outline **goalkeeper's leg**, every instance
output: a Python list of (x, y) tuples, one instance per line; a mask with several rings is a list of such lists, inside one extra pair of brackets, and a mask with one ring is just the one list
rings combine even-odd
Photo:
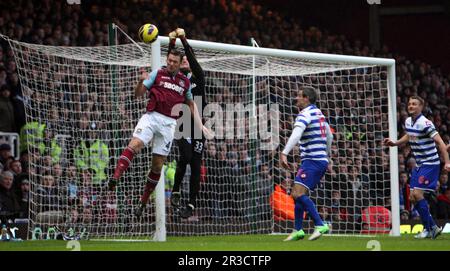
[(186, 139), (182, 138), (177, 141), (178, 148), (180, 153), (179, 160), (177, 161), (177, 165), (175, 175), (174, 185), (172, 189), (171, 200), (171, 205), (176, 208), (178, 208), (180, 204), (181, 193), (180, 192), (181, 185), (186, 171), (186, 166), (190, 163), (192, 156), (192, 148), (190, 143)]
[(189, 202), (185, 209), (180, 214), (183, 218), (187, 218), (192, 216), (194, 210), (196, 205), (196, 201), (200, 188), (200, 182), (201, 166), (202, 156), (203, 150), (204, 140), (194, 140), (192, 147), (192, 158), (190, 163), (191, 169), (189, 196)]

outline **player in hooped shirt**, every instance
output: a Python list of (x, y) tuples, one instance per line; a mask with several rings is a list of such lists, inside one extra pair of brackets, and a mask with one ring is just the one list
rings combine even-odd
[(424, 100), (418, 96), (411, 96), (408, 102), (408, 112), (411, 116), (406, 119), (405, 124), (406, 133), (402, 138), (395, 142), (388, 138), (384, 139), (383, 143), (389, 147), (399, 146), (408, 142), (415, 157), (418, 166), (412, 170), (410, 183), (411, 193), (411, 201), (418, 212), (424, 226), (424, 231), (415, 236), (417, 239), (430, 238), (434, 239), (442, 232), (442, 228), (437, 226), (430, 213), (427, 201), (424, 197), (424, 191), (434, 192), (439, 178), (441, 161), (438, 154), (438, 150), (445, 163), (444, 169), (450, 172), (450, 162), (446, 147), (443, 141), (432, 122), (422, 115)]
[(113, 177), (109, 182), (110, 189), (114, 189), (120, 178), (130, 165), (134, 156), (139, 153), (142, 148), (153, 140), (152, 144), (152, 161), (151, 170), (148, 175), (143, 195), (142, 195), (139, 208), (134, 211), (137, 216), (141, 215), (146, 205), (150, 195), (154, 190), (160, 178), (162, 167), (170, 151), (172, 142), (174, 135), (181, 104), (186, 103), (189, 107), (195, 123), (202, 130), (203, 125), (199, 115), (197, 107), (193, 101), (192, 97), (190, 80), (180, 72), (180, 67), (182, 59), (182, 55), (180, 51), (174, 49), (168, 52), (167, 61), (167, 66), (157, 70), (153, 70), (150, 74), (143, 72), (135, 89), (135, 96), (139, 97), (148, 92), (149, 100), (147, 106), (147, 111), (141, 118), (135, 128), (132, 139), (120, 156)]
[(308, 193), (314, 190), (327, 170), (331, 168), (330, 164), (331, 160), (330, 156), (333, 137), (331, 130), (322, 112), (315, 104), (318, 95), (313, 87), (304, 87), (298, 91), (297, 101), (297, 105), (301, 110), (296, 119), (292, 133), (285, 147), (280, 156), (282, 166), (287, 169), (294, 170), (287, 160), (287, 156), (294, 147), (299, 143), (301, 156), (301, 165), (296, 175), (291, 195), (294, 199), (295, 203), (294, 213), (295, 217), (295, 228), (285, 241), (295, 241), (305, 238), (305, 233), (302, 228), (304, 211), (307, 211), (313, 220), (315, 225), (315, 229), (309, 240), (315, 240), (325, 233), (329, 232), (329, 227), (322, 220), (313, 201), (309, 198)]

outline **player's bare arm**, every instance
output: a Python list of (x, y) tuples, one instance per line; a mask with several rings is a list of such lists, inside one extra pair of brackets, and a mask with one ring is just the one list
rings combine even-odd
[(149, 76), (149, 75), (145, 70), (141, 70), (142, 73), (141, 74), (138, 84), (136, 85), (135, 92), (135, 98), (137, 98), (141, 97), (145, 94), (146, 90), (146, 88), (143, 83)]
[(386, 146), (392, 147), (396, 146), (400, 146), (407, 143), (409, 140), (409, 135), (405, 134), (400, 140), (396, 141), (394, 141), (388, 138), (386, 138), (383, 140), (383, 144)]
[(447, 151), (447, 148), (444, 142), (439, 134), (436, 134), (433, 138), (433, 139), (436, 144), (440, 154), (441, 159), (445, 160), (444, 161), (444, 169), (448, 172), (450, 172), (450, 162), (449, 155)]
[(197, 106), (194, 101), (195, 100), (189, 99), (185, 101), (187, 102), (186, 103), (189, 107), (191, 112), (191, 116), (192, 116), (194, 120), (194, 124), (199, 130), (203, 130), (203, 126)]

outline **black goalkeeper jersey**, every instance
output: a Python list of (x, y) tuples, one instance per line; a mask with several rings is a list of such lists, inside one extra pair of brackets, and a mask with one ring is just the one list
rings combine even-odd
[[(191, 83), (191, 90), (194, 100), (199, 97), (201, 98), (201, 105), (197, 104), (199, 112), (201, 116), (206, 105), (205, 84), (205, 79), (204, 72), (197, 60), (194, 52), (192, 47), (190, 46), (185, 38), (181, 38), (185, 53), (190, 66), (191, 71), (185, 74), (189, 79)], [(170, 41), (169, 46), (169, 51), (175, 47), (175, 43)], [(195, 127), (193, 118), (191, 116), (191, 127)], [(191, 137), (194, 138), (194, 129), (191, 129)]]

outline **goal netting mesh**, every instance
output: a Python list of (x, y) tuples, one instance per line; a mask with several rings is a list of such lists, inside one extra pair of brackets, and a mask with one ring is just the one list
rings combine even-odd
[[(289, 233), (293, 226), (293, 206), (289, 194), (295, 172), (288, 172), (279, 166), (279, 154), (290, 135), (297, 112), (295, 97), (299, 88), (306, 85), (315, 87), (320, 92), (318, 105), (327, 117), (334, 133), (333, 153), (334, 171), (326, 174), (320, 185), (311, 195), (325, 221), (331, 224), (333, 233), (358, 234), (365, 230), (367, 207), (389, 207), (390, 194), (388, 153), (381, 148), (381, 141), (388, 133), (388, 109), (387, 72), (385, 67), (347, 63), (314, 62), (301, 59), (230, 53), (222, 50), (194, 49), (206, 76), (206, 97), (208, 104), (215, 104), (215, 114), (222, 109), (223, 125), (217, 122), (214, 128), (217, 138), (207, 141), (202, 165), (201, 188), (194, 214), (190, 219), (181, 219), (171, 207), (169, 200), (178, 149), (175, 143), (165, 168), (166, 223), (168, 235), (194, 235), (276, 233)], [(126, 147), (139, 118), (145, 111), (146, 99), (134, 99), (134, 89), (142, 69), (151, 70), (151, 46), (146, 44), (133, 44), (99, 47), (58, 47), (30, 44), (9, 40), (14, 52), (23, 92), (28, 123), (34, 123), (21, 147), (29, 151), (31, 188), (30, 231), (39, 227), (46, 233), (47, 228), (57, 226), (64, 231), (84, 232), (91, 238), (148, 238), (155, 232), (155, 197), (140, 220), (133, 215), (151, 164), (151, 148), (147, 147), (137, 156), (119, 184), (116, 193), (106, 190), (106, 181), (111, 176), (121, 151)], [(182, 187), (182, 206), (187, 203), (190, 171), (189, 166)], [(300, 163), (298, 147), (288, 158), (297, 167)], [(167, 46), (161, 46), (161, 64), (164, 65)], [(307, 217), (305, 224), (306, 230), (311, 230), (312, 224)], [(257, 106), (257, 111), (246, 110), (251, 103)], [(257, 123), (256, 130), (250, 127), (250, 123)], [(271, 107), (277, 114), (269, 114)]]

